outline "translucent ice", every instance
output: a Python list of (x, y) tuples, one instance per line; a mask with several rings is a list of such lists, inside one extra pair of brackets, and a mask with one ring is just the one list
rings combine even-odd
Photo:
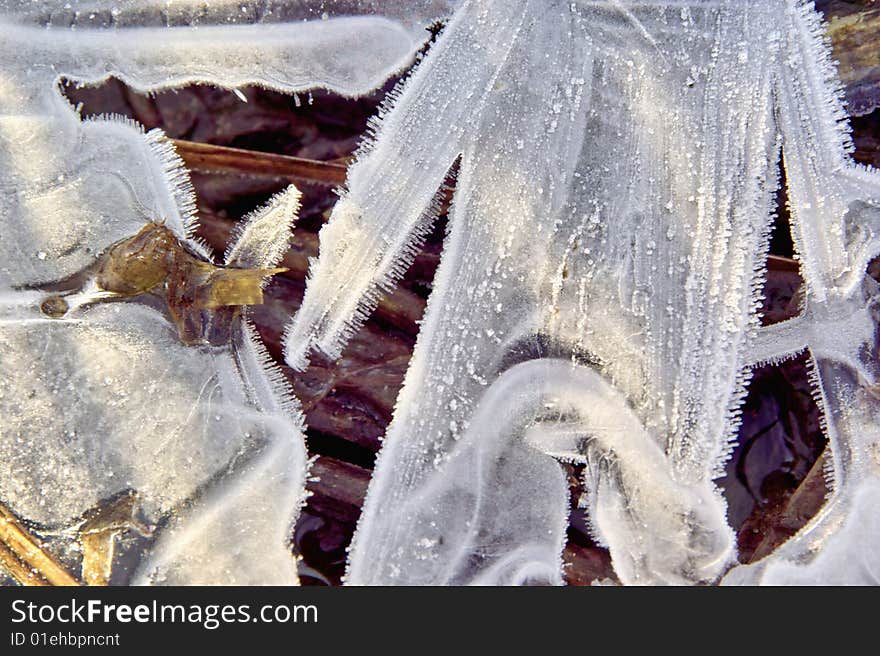
[[(288, 549), (289, 526), (303, 498), (306, 460), (300, 414), (245, 321), (233, 319), (230, 342), (222, 347), (184, 345), (166, 317), (148, 303), (76, 304), (71, 300), (84, 293), (67, 294), (71, 309), (59, 318), (48, 318), (39, 310), (44, 293), (11, 291), (4, 293), (4, 313), (0, 333), (0, 360), (4, 373), (0, 389), (0, 496), (18, 515), (51, 532), (75, 525), (79, 517), (124, 490), (136, 491), (142, 515), (151, 526), (166, 523), (151, 554), (141, 566), (141, 577), (168, 583), (295, 583), (295, 565)], [(259, 241), (245, 229), (234, 252), (257, 249), (278, 252), (277, 243)], [(271, 217), (289, 230), (297, 206), (288, 202), (286, 216)], [(245, 554), (260, 552), (262, 557), (251, 561)], [(274, 238), (286, 245), (286, 233)]]
[[(771, 559), (803, 563), (834, 538), (835, 548), (864, 550), (872, 532), (843, 530), (860, 486), (878, 469), (874, 285), (864, 271), (880, 248), (880, 176), (851, 162), (840, 94), (812, 4), (797, 0), (643, 1), (465, 0), (428, 55), (383, 111), (372, 139), (349, 170), (347, 188), (321, 235), (320, 259), (313, 265), (303, 305), (287, 333), (286, 355), (292, 366), (303, 366), (312, 347), (335, 357), (383, 291), (397, 281), (436, 214), (435, 195), (456, 160), (459, 170), (444, 251), (409, 372), (383, 446), (352, 547), (348, 577), (350, 583), (559, 582), (567, 505), (565, 484), (555, 458), (586, 462), (587, 506), (597, 538), (608, 545), (620, 580), (630, 583), (716, 581), (736, 560), (722, 496), (713, 483), (728, 456), (751, 365), (809, 349), (833, 457), (833, 493), (822, 513)], [(801, 318), (760, 329), (758, 308), (780, 156), (784, 159), (795, 241), (806, 282), (806, 306)]]
[[(296, 583), (297, 574), (289, 543), (292, 524), (305, 495), (306, 456), (299, 410), (244, 317), (229, 309), (228, 339), (214, 345), (186, 346), (155, 295), (109, 302), (93, 271), (110, 246), (137, 233), (150, 222), (161, 222), (189, 253), (209, 262), (213, 254), (193, 236), (198, 221), (188, 175), (165, 137), (114, 117), (83, 121), (57, 90), (62, 77), (89, 84), (113, 75), (146, 92), (201, 81), (231, 88), (254, 83), (290, 92), (319, 87), (354, 96), (372, 89), (409, 62), (427, 35), (423, 28), (433, 14), (420, 13), (398, 22), (375, 14), (369, 3), (163, 2), (0, 2), (0, 371), (0, 501), (47, 535), (73, 531), (87, 512), (126, 490), (135, 490), (143, 520), (158, 529), (127, 580), (166, 583)], [(243, 268), (271, 268), (285, 251), (299, 196), (292, 188), (246, 219), (222, 263)], [(391, 4), (388, 14), (400, 18), (402, 5)]]
[[(290, 92), (322, 86), (352, 96), (373, 89), (406, 63), (421, 40), (403, 26), (382, 17), (362, 16), (304, 22), (226, 25), (233, 8), (241, 21), (241, 3), (214, 3), (217, 14), (200, 19), (198, 26), (113, 28), (140, 18), (149, 26), (162, 16), (173, 25), (183, 21), (203, 3), (175, 3), (172, 15), (164, 15), (165, 3), (109, 3), (102, 12), (88, 4), (51, 3), (12, 3), (0, 17), (3, 38), (0, 48), (0, 167), (4, 172), (0, 187), (4, 200), (0, 222), (16, 240), (5, 240), (0, 253), (0, 282), (16, 285), (46, 281), (81, 269), (97, 251), (136, 231), (146, 218), (163, 217), (181, 234), (192, 233), (192, 200), (173, 188), (174, 195), (156, 193), (169, 174), (165, 160), (148, 156), (149, 143), (131, 126), (119, 121), (82, 121), (55, 88), (61, 76), (81, 82), (97, 82), (113, 74), (138, 90), (153, 90), (195, 82), (208, 82), (231, 88), (246, 84), (259, 84)], [(210, 17), (222, 24), (207, 24)]]

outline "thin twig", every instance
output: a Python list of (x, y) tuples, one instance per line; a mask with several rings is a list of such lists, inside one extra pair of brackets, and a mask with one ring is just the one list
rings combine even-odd
[(308, 490), (314, 494), (323, 496), (338, 502), (359, 508), (363, 504), (371, 474), (370, 470), (327, 456), (318, 456), (310, 468), (310, 479), (307, 485)]
[(773, 255), (768, 255), (767, 264), (768, 269), (772, 270), (797, 272), (801, 269), (798, 261), (791, 258)]
[(249, 150), (240, 149), (182, 140), (173, 141), (179, 155), (191, 170), (209, 173), (223, 173), (248, 176), (269, 177), (295, 182), (308, 182), (332, 186), (338, 186), (344, 183), (346, 178), (346, 166), (342, 164)]

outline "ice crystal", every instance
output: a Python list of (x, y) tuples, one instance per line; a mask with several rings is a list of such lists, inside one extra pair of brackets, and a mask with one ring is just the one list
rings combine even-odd
[[(586, 505), (596, 538), (609, 547), (617, 574), (625, 583), (716, 582), (737, 560), (722, 495), (714, 483), (730, 451), (751, 366), (808, 350), (832, 453), (831, 495), (819, 516), (767, 560), (729, 573), (729, 582), (793, 579), (876, 581), (876, 568), (846, 569), (847, 552), (870, 553), (878, 543), (876, 521), (865, 522), (879, 473), (874, 284), (865, 267), (880, 249), (880, 176), (852, 162), (841, 97), (813, 3), (795, 0), (636, 1), (466, 0), (424, 60), (393, 96), (349, 174), (346, 189), (321, 235), (320, 258), (312, 267), (303, 305), (287, 332), (286, 355), (292, 366), (303, 367), (312, 347), (335, 357), (383, 292), (398, 280), (437, 213), (435, 195), (456, 161), (458, 174), (444, 250), (414, 355), (378, 460), (353, 546), (347, 576), (350, 583), (507, 583), (560, 581), (569, 493), (557, 459), (585, 463)], [(807, 288), (801, 317), (762, 329), (758, 312), (780, 157), (784, 160), (794, 239)]]
[[(246, 320), (230, 313), (229, 339), (219, 345), (186, 346), (162, 309), (148, 297), (100, 304), (110, 294), (95, 281), (94, 268), (110, 246), (135, 234), (151, 221), (160, 222), (195, 256), (211, 261), (209, 248), (193, 237), (198, 222), (189, 177), (166, 137), (113, 117), (83, 121), (57, 90), (62, 78), (89, 84), (113, 75), (146, 92), (197, 82), (233, 88), (254, 83), (289, 92), (321, 87), (352, 96), (372, 89), (409, 62), (425, 37), (426, 13), (398, 22), (372, 13), (370, 3), (324, 3), (158, 2), (0, 2), (0, 228), (0, 500), (45, 534), (70, 532), (89, 511), (126, 490), (135, 490), (143, 520), (160, 528), (129, 581), (174, 583), (295, 583), (298, 575), (289, 547), (291, 524), (305, 495), (306, 458), (299, 409)], [(238, 267), (269, 268), (284, 254), (299, 196), (292, 188), (246, 219), (223, 263)], [(52, 296), (61, 281), (78, 281), (79, 287)]]

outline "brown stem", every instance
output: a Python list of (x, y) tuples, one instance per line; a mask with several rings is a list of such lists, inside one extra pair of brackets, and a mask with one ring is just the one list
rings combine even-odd
[(827, 446), (804, 479), (788, 500), (776, 519), (775, 525), (766, 532), (762, 540), (752, 554), (748, 557), (747, 562), (754, 562), (769, 555), (804, 526), (824, 505), (829, 491), (826, 482), (824, 473), (831, 455)]
[(342, 185), (346, 178), (346, 165), (289, 156), (180, 140), (172, 140), (178, 153), (191, 170), (209, 173), (225, 173), (237, 175), (280, 178), (293, 182), (308, 182), (332, 186)]
[(327, 456), (318, 456), (309, 470), (310, 478), (307, 487), (310, 492), (345, 504), (359, 508), (364, 500), (371, 474), (370, 470)]
[(773, 270), (798, 272), (800, 268), (798, 261), (791, 258), (773, 255), (768, 255), (767, 264), (768, 269)]
[(21, 585), (34, 586), (46, 585), (57, 586), (77, 586), (81, 584), (41, 547), (39, 540), (22, 526), (12, 512), (0, 503), (0, 563)]

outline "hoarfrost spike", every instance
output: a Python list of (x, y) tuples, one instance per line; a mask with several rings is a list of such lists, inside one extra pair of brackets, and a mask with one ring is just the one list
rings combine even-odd
[(241, 219), (225, 255), (225, 265), (243, 268), (270, 268), (277, 265), (289, 248), (291, 230), (299, 212), (301, 193), (292, 185), (274, 196), (262, 207)]

